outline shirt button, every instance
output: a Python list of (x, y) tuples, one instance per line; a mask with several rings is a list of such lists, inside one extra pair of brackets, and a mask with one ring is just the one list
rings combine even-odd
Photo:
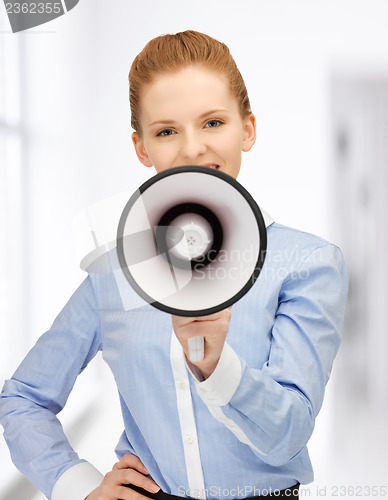
[(200, 387), (200, 391), (205, 394), (206, 392), (207, 394), (207, 390), (204, 388)]
[(183, 381), (179, 381), (178, 385), (180, 389), (185, 389), (186, 387), (186, 385), (185, 381), (181, 380)]
[(186, 440), (189, 444), (193, 443), (194, 439), (193, 436), (186, 436)]

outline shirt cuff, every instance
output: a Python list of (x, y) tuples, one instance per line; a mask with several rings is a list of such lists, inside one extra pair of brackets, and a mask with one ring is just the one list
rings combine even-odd
[(201, 382), (195, 379), (197, 392), (206, 405), (213, 406), (224, 406), (228, 404), (236, 391), (241, 381), (242, 371), (240, 359), (230, 345), (225, 342), (224, 347), (217, 365), (213, 373), (205, 381)]
[(88, 462), (81, 462), (65, 471), (59, 478), (55, 484), (52, 493), (51, 500), (69, 500), (70, 498), (73, 500), (84, 500), (93, 490), (97, 488), (104, 478), (104, 476), (92, 465)]

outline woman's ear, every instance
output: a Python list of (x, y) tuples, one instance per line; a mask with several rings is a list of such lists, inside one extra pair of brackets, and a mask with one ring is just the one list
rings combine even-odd
[(245, 119), (244, 124), (244, 135), (243, 140), (242, 151), (246, 152), (250, 150), (255, 143), (256, 139), (256, 119), (254, 114), (250, 112), (250, 115)]
[(147, 167), (152, 167), (153, 165), (150, 159), (144, 146), (144, 143), (137, 132), (133, 132), (132, 135), (132, 140), (137, 156), (141, 163)]

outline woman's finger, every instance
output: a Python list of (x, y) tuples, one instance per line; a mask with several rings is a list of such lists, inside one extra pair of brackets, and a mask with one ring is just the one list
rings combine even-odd
[(129, 453), (128, 453), (124, 455), (123, 456), (113, 467), (114, 470), (121, 469), (134, 469), (144, 474), (149, 475), (149, 471), (147, 469), (141, 461), (136, 455)]
[(117, 471), (118, 476), (117, 478), (120, 484), (125, 484), (134, 485), (142, 488), (152, 493), (159, 492), (160, 488), (151, 478), (147, 477), (133, 469), (122, 469)]

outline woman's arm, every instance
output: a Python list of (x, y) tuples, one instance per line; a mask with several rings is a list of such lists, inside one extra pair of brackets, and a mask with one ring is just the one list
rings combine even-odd
[(281, 465), (289, 461), (304, 448), (313, 430), (316, 416), (322, 404), (326, 384), (329, 378), (333, 361), (340, 344), (347, 290), (347, 278), (341, 253), (337, 247), (328, 244), (317, 248), (302, 261), (297, 271), (284, 280), (279, 295), (278, 309), (272, 331), (271, 351), (268, 360), (260, 370), (249, 366), (227, 343), (223, 344), (222, 352), (215, 369), (205, 381), (197, 381), (196, 386), (198, 393), (214, 417), (222, 422), (243, 442), (249, 446), (264, 461), (272, 465)]
[[(12, 459), (17, 468), (39, 489), (50, 498), (54, 486), (63, 473), (74, 466), (79, 466), (80, 476), (85, 480), (86, 493), (95, 487), (97, 479), (101, 480), (101, 476), (92, 465), (80, 459), (71, 447), (56, 416), (64, 406), (78, 375), (101, 348), (101, 336), (96, 301), (90, 280), (88, 277), (79, 287), (57, 318), (48, 332), (42, 336), (28, 354), (11, 379), (5, 382), (0, 398), (0, 422), (4, 428), (4, 436), (10, 449)], [(71, 495), (67, 498), (77, 499), (76, 495)], [(78, 487), (82, 491), (82, 483)]]

